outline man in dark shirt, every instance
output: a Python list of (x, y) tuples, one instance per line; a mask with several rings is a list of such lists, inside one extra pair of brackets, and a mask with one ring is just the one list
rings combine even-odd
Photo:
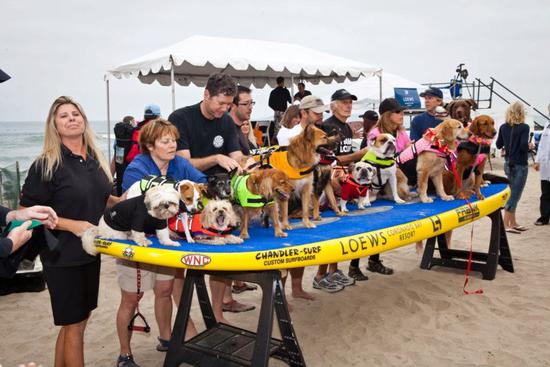
[(274, 109), (274, 124), (270, 125), (268, 135), (272, 137), (276, 136), (280, 128), (280, 122), (285, 111), (286, 111), (288, 104), (292, 103), (291, 95), (287, 88), (284, 85), (284, 77), (277, 77), (276, 81), (277, 83), (277, 87), (271, 91), (268, 104), (270, 108)]
[(412, 141), (416, 141), (420, 139), (428, 128), (433, 128), (439, 124), (442, 120), (435, 118), (435, 107), (442, 105), (443, 99), (443, 94), (440, 89), (431, 87), (419, 95), (425, 99), (425, 112), (417, 116), (415, 116), (411, 122), (410, 133), (410, 138)]
[[(241, 172), (241, 168), (238, 162), (243, 156), (239, 145), (234, 123), (228, 112), (237, 93), (237, 86), (233, 78), (227, 74), (220, 73), (209, 76), (205, 89), (203, 101), (195, 105), (184, 107), (173, 112), (168, 119), (179, 129), (180, 137), (176, 153), (189, 160), (198, 169), (208, 175), (230, 171), (236, 168)], [(226, 281), (222, 278), (211, 276), (210, 281), (213, 311), (218, 322), (229, 323), (223, 316), (224, 304), (224, 294), (226, 286), (230, 286), (230, 281)], [(252, 310), (253, 306), (241, 304), (232, 299), (227, 304), (231, 306), (230, 310), (237, 312)]]
[(249, 88), (239, 85), (236, 96), (234, 97), (230, 112), (230, 115), (234, 121), (236, 133), (241, 151), (245, 155), (249, 155), (250, 151), (248, 141), (248, 137), (243, 134), (241, 127), (245, 121), (250, 121), (252, 110), (255, 103), (252, 99), (251, 92)]
[[(334, 154), (338, 157), (338, 161), (345, 160), (347, 156), (351, 156), (353, 131), (346, 121), (351, 115), (353, 101), (357, 101), (357, 97), (344, 89), (338, 89), (331, 97), (331, 102), (330, 107), (332, 112), (332, 116), (322, 122), (320, 126), (328, 135), (340, 134), (342, 139), (338, 145), (334, 147)], [(318, 271), (313, 281), (314, 288), (327, 290), (331, 291), (332, 287), (336, 285), (344, 286), (351, 285), (356, 281), (352, 278), (347, 276), (339, 269), (337, 263), (319, 265)]]
[(230, 171), (235, 168), (240, 169), (238, 161), (243, 155), (240, 149), (233, 121), (227, 112), (233, 103), (233, 99), (237, 92), (237, 87), (233, 78), (225, 74), (214, 74), (208, 80), (204, 93), (204, 100), (197, 104), (178, 109), (171, 114), (168, 119), (178, 128), (180, 135), (177, 146), (178, 154), (187, 159), (198, 169), (208, 175), (218, 173)]
[(303, 82), (299, 82), (301, 83), (298, 83), (298, 91), (294, 96), (294, 100), (301, 101), (302, 99), (303, 98), (309, 95), (311, 95), (311, 92), (307, 90), (305, 90), (305, 85)]

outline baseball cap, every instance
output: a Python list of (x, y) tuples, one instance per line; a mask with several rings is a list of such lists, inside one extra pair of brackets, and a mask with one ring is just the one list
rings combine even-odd
[(394, 98), (386, 98), (380, 103), (379, 108), (379, 113), (382, 114), (389, 111), (394, 112), (399, 112), (407, 109), (406, 108), (406, 107), (401, 106), (398, 101)]
[(313, 112), (318, 113), (324, 113), (327, 108), (324, 104), (321, 98), (311, 95), (302, 98), (299, 107), (300, 110), (305, 109), (311, 109)]
[(351, 99), (355, 101), (357, 100), (357, 97), (348, 92), (346, 89), (339, 89), (333, 93), (331, 97), (331, 101), (340, 100)]
[(150, 104), (146, 106), (144, 110), (144, 117), (157, 117), (161, 115), (160, 107), (158, 105), (154, 104)]
[(443, 94), (441, 90), (438, 88), (433, 87), (425, 90), (424, 92), (420, 93), (420, 97), (424, 97), (427, 95), (428, 95), (440, 98), (442, 99), (443, 98)]
[(365, 114), (359, 115), (359, 118), (363, 118), (365, 119), (374, 121), (379, 119), (379, 116), (377, 112), (372, 110), (369, 110), (364, 113)]

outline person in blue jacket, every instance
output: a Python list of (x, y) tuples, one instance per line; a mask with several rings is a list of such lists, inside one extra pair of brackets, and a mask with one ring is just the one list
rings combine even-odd
[(440, 89), (431, 87), (419, 95), (425, 99), (425, 107), (426, 111), (419, 115), (415, 116), (411, 122), (410, 133), (410, 138), (412, 141), (416, 141), (420, 139), (428, 128), (433, 128), (439, 124), (442, 120), (435, 118), (435, 108), (443, 104), (443, 94)]
[(529, 134), (530, 128), (525, 122), (525, 110), (522, 102), (516, 101), (509, 106), (506, 112), (505, 123), (500, 126), (496, 144), (497, 149), (504, 149), (505, 156), (504, 171), (509, 180), (509, 184), (511, 192), (510, 197), (504, 208), (504, 214), (503, 218), (504, 222), (505, 230), (509, 233), (519, 234), (528, 229), (518, 224), (515, 214), (517, 206), (526, 183), (528, 172), (528, 155), (530, 150), (534, 148), (534, 144), (529, 142)]

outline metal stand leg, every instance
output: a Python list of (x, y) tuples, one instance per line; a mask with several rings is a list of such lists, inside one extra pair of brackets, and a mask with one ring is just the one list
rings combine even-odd
[[(495, 278), (497, 267), (499, 263), (505, 271), (514, 272), (509, 246), (502, 221), (501, 211), (500, 209), (488, 215), (492, 222), (489, 248), (487, 253), (476, 252), (472, 252), (472, 259), (471, 270), (481, 272), (484, 280), (491, 280)], [(432, 238), (428, 239), (420, 265), (421, 269), (430, 269), (434, 266), (440, 266), (463, 269), (466, 269), (469, 256), (469, 251), (448, 249), (446, 243), (444, 234), (437, 237), (438, 248), (440, 253), (441, 258), (435, 258), (434, 254), (436, 238)]]

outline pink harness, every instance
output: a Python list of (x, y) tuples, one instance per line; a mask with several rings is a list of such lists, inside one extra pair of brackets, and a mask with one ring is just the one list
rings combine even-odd
[(396, 159), (397, 164), (402, 164), (418, 157), (422, 152), (429, 151), (435, 153), (440, 157), (445, 158), (448, 154), (448, 149), (437, 148), (433, 143), (433, 142), (423, 137), (402, 151)]

